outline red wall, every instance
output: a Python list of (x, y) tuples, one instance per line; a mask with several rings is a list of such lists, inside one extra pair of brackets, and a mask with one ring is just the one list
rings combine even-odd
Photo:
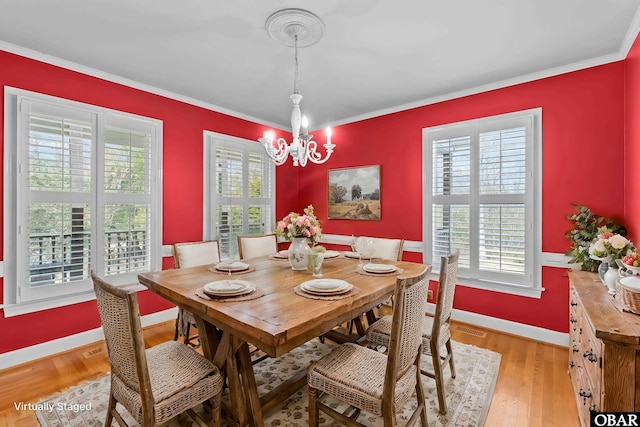
[[(411, 241), (422, 241), (422, 159), (421, 134), (425, 127), (536, 107), (543, 107), (544, 156), (543, 163), (543, 252), (563, 253), (569, 245), (563, 234), (570, 226), (565, 217), (573, 203), (585, 204), (604, 216), (623, 216), (623, 181), (623, 151), (625, 70), (628, 81), (636, 62), (638, 48), (634, 48), (629, 67), (620, 62), (340, 126), (334, 129), (333, 140), (338, 147), (328, 164), (294, 168), (289, 165), (277, 167), (276, 216), (280, 217), (293, 210), (298, 211), (313, 202), (325, 233), (347, 235), (398, 236)], [(12, 54), (0, 51), (0, 85), (7, 85), (160, 119), (164, 121), (163, 192), (163, 244), (200, 239), (202, 235), (202, 131), (208, 130), (250, 139), (262, 134), (263, 126)], [(456, 308), (567, 333), (568, 299), (567, 280), (562, 269), (544, 268), (543, 283), (546, 290), (540, 300), (460, 287), (456, 295)], [(327, 170), (337, 168), (381, 164), (382, 219), (378, 221), (327, 220)], [(0, 317), (0, 353), (17, 349), (98, 327), (99, 323), (94, 301), (71, 306), (8, 318)], [(141, 314), (153, 313), (171, 306), (148, 291), (140, 294)], [(406, 253), (405, 259), (421, 261), (420, 254)], [(640, 130), (628, 123), (627, 132)], [(640, 107), (639, 93), (634, 102)]]
[[(6, 52), (0, 51), (0, 85), (15, 87), (163, 120), (163, 244), (171, 244), (178, 241), (198, 240), (202, 238), (202, 200), (203, 188), (202, 171), (203, 129), (250, 139), (262, 134), (264, 127), (260, 125), (181, 102), (50, 65)], [(0, 353), (6, 352), (92, 329), (101, 326), (94, 301), (39, 312), (6, 318), (0, 316)], [(146, 314), (172, 307), (169, 303), (149, 292), (141, 292), (139, 297), (141, 313)], [(0, 103), (0, 118), (4, 117), (4, 103)], [(1, 133), (2, 148), (5, 142)]]
[(624, 206), (626, 223), (631, 239), (640, 240), (640, 138), (640, 36), (632, 47), (625, 61), (625, 149), (624, 166), (625, 172), (624, 187), (625, 191)]
[[(292, 201), (292, 210), (313, 202), (325, 233), (344, 235), (370, 235), (384, 237), (400, 237), (412, 241), (422, 241), (422, 128), (542, 106), (543, 126), (542, 231), (542, 252), (564, 253), (570, 244), (563, 234), (571, 227), (565, 216), (573, 211), (571, 203), (585, 204), (602, 215), (622, 218), (624, 118), (624, 63), (618, 62), (610, 64), (391, 114), (336, 127), (332, 141), (338, 145), (329, 163), (298, 169), (298, 200)], [(540, 300), (464, 287), (458, 287), (454, 308), (562, 332), (568, 332), (568, 283), (565, 269), (544, 268), (542, 276), (544, 291)], [(381, 164), (381, 191), (382, 213), (380, 221), (327, 220), (327, 169), (371, 164)], [(421, 260), (421, 254), (405, 253), (405, 259)], [(278, 197), (278, 207), (283, 208), (283, 201)]]

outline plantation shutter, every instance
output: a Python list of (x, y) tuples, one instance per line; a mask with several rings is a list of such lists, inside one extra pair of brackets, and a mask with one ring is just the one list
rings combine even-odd
[(106, 120), (116, 123), (104, 126), (104, 233), (104, 254), (105, 276), (125, 273), (149, 271), (151, 262), (151, 215), (151, 187), (150, 178), (152, 129), (147, 125), (135, 123), (117, 123), (122, 119), (110, 117)]
[(92, 287), (90, 276), (92, 270), (119, 283), (137, 283), (137, 272), (151, 270), (159, 264), (160, 245), (153, 243), (151, 229), (159, 230), (159, 221), (153, 220), (160, 198), (153, 196), (153, 186), (161, 187), (157, 178), (152, 182), (152, 163), (159, 167), (160, 155), (152, 156), (153, 143), (159, 140), (157, 121), (138, 118), (53, 98), (17, 96), (16, 129), (17, 147), (9, 157), (16, 162), (16, 178), (11, 180), (15, 186), (16, 214), (9, 222), (15, 221), (15, 236), (8, 240), (15, 246), (15, 266), (9, 269), (7, 275), (16, 285), (16, 294), (10, 297), (17, 303), (45, 299), (53, 299), (91, 291)]
[(460, 249), (459, 275), (482, 280), (521, 285), (532, 284), (532, 259), (533, 245), (527, 240), (533, 229), (532, 149), (533, 115), (514, 118), (491, 118), (437, 128), (426, 132), (425, 150), (429, 173), (427, 180), (429, 192), (425, 206), (429, 233), (425, 259), (433, 264), (435, 271), (439, 269), (440, 256)]
[(212, 238), (219, 240), (222, 258), (238, 258), (237, 235), (272, 233), (274, 224), (273, 215), (273, 180), (274, 168), (258, 143), (226, 141), (221, 138), (215, 138), (211, 136), (209, 140), (212, 148), (210, 162), (213, 166), (210, 185), (212, 195), (209, 208), (212, 213)]
[(38, 296), (52, 296), (60, 292), (77, 292), (87, 289), (87, 283), (83, 283), (89, 276), (92, 253), (91, 234), (94, 212), (92, 201), (92, 160), (95, 137), (95, 116), (87, 112), (22, 99), (20, 106), (22, 134), (26, 145), (20, 168), (22, 182), (26, 187), (26, 192), (20, 192), (22, 215), (18, 218), (20, 237), (17, 252), (20, 267), (18, 278), (20, 299), (28, 300)]

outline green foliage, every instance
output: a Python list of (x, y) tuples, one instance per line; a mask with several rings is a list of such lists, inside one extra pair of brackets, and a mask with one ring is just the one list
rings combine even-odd
[(569, 263), (577, 263), (581, 264), (581, 270), (596, 272), (600, 262), (590, 258), (588, 250), (591, 243), (604, 229), (611, 232), (626, 236), (626, 228), (614, 219), (610, 218), (606, 218), (595, 214), (587, 207), (582, 205), (572, 204), (574, 208), (574, 213), (567, 215), (567, 219), (573, 222), (573, 228), (566, 232), (564, 236), (573, 242), (565, 254), (570, 257)]

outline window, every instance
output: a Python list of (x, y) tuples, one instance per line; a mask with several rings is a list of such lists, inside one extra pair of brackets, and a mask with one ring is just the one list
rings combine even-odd
[(259, 143), (205, 131), (205, 163), (204, 186), (205, 190), (204, 239), (219, 239), (222, 258), (238, 258), (237, 235), (272, 233), (275, 225), (274, 215), (275, 209), (275, 166), (269, 159)]
[(7, 103), (5, 156), (10, 165), (5, 171), (5, 233), (10, 234), (5, 240), (6, 273), (5, 284), (15, 284), (14, 292), (7, 291), (11, 286), (5, 286), (5, 302), (20, 304), (46, 299), (58, 299), (76, 294), (92, 294), (91, 269), (115, 283), (137, 283), (137, 273), (161, 268), (160, 202), (161, 122), (61, 99), (14, 89), (7, 89)]
[(535, 218), (539, 218), (541, 141), (540, 134), (541, 109), (537, 109), (426, 129), (423, 133), (423, 149), (425, 177), (424, 193), (424, 260), (434, 265), (434, 270), (438, 270), (441, 256), (460, 249), (459, 276), (468, 282), (532, 288), (539, 288), (540, 223)]

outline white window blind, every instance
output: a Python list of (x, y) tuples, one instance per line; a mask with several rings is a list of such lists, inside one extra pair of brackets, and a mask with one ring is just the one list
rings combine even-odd
[(12, 122), (8, 134), (16, 139), (14, 148), (5, 148), (5, 154), (11, 166), (4, 173), (10, 189), (5, 196), (5, 216), (15, 235), (4, 241), (7, 260), (6, 283), (15, 283), (15, 292), (5, 292), (5, 302), (19, 304), (45, 299), (49, 300), (91, 291), (90, 271), (94, 271), (117, 283), (137, 283), (137, 273), (161, 267), (160, 198), (161, 189), (158, 171), (161, 165), (161, 124), (157, 121), (34, 93), (10, 89), (6, 96), (15, 101)]
[(540, 119), (540, 110), (516, 113), (425, 129), (423, 139), (424, 151), (425, 185), (424, 206), (425, 218), (424, 229), (425, 243), (424, 260), (434, 265), (434, 270), (438, 270), (441, 256), (460, 249), (459, 276), (475, 280), (520, 286), (534, 287), (538, 281), (537, 262), (539, 226), (535, 219), (536, 206), (535, 202), (539, 187), (535, 178), (536, 153), (535, 144), (536, 121)]
[(228, 136), (205, 132), (205, 214), (205, 238), (218, 239), (220, 244), (221, 256), (225, 258), (238, 258), (237, 235), (272, 233), (275, 224), (274, 215), (275, 208), (274, 191), (275, 166), (270, 162), (259, 143)]

